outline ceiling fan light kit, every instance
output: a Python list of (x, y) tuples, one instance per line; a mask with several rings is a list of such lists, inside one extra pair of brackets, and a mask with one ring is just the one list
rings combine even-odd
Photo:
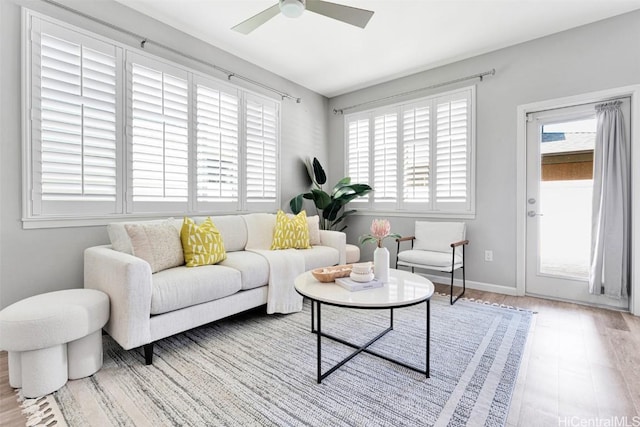
[(279, 9), (283, 15), (289, 18), (296, 18), (302, 15), (305, 9), (305, 0), (282, 0), (279, 4)]
[(365, 27), (375, 12), (320, 0), (279, 0), (278, 4), (272, 6), (236, 25), (232, 29), (246, 35), (248, 34), (280, 13), (289, 18), (296, 18), (302, 15), (305, 10), (365, 29)]

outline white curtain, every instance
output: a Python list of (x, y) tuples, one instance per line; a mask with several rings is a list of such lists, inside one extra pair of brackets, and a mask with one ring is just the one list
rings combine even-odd
[(591, 264), (589, 280), (589, 293), (594, 294), (603, 294), (616, 299), (627, 298), (630, 278), (629, 247), (630, 216), (629, 177), (629, 148), (625, 140), (622, 112), (620, 106), (622, 101), (614, 101), (596, 105), (597, 129), (594, 153), (594, 177), (592, 223)]

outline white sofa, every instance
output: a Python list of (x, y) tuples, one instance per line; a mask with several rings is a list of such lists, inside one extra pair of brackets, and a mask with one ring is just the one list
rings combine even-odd
[[(153, 273), (149, 263), (133, 255), (123, 223), (108, 225), (112, 245), (97, 246), (86, 249), (84, 257), (84, 287), (99, 290), (106, 293), (110, 299), (110, 319), (103, 329), (126, 350), (143, 346), (146, 364), (152, 364), (153, 343), (158, 340), (267, 303), (270, 278), (270, 266), (267, 257), (248, 248), (268, 249), (268, 238), (275, 225), (275, 215), (269, 214), (240, 215), (216, 216), (211, 218), (222, 236), (227, 256), (220, 264), (195, 267), (180, 266)], [(310, 233), (312, 248), (294, 250), (304, 258), (304, 271), (320, 267), (346, 263), (346, 238), (345, 233), (312, 229)], [(260, 236), (249, 236), (249, 230), (256, 230), (256, 224), (260, 225)], [(182, 223), (182, 219), (174, 219), (174, 225), (178, 231)], [(194, 218), (197, 223), (202, 222), (206, 217)], [(142, 221), (135, 224), (150, 224), (154, 221)]]

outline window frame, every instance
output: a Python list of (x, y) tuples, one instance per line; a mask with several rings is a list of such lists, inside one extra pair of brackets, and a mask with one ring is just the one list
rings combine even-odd
[[(254, 91), (241, 84), (232, 84), (223, 79), (175, 61), (71, 24), (22, 7), (22, 62), (23, 78), (21, 82), (22, 104), (22, 228), (27, 229), (105, 225), (115, 221), (160, 217), (191, 215), (204, 215), (274, 211), (280, 206), (281, 120), (281, 99)], [(38, 167), (37, 158), (34, 154), (42, 140), (36, 140), (41, 125), (34, 122), (34, 84), (37, 77), (34, 72), (38, 67), (34, 59), (32, 34), (38, 33), (42, 24), (72, 35), (68, 41), (76, 42), (83, 37), (112, 46), (117, 51), (116, 66), (118, 75), (116, 83), (117, 120), (116, 129), (116, 188), (117, 208), (115, 213), (96, 212), (85, 202), (63, 202), (80, 204), (65, 213), (42, 213), (39, 209), (42, 197), (37, 194)], [(129, 56), (149, 59), (150, 63), (164, 64), (161, 70), (176, 69), (187, 75), (188, 99), (188, 182), (187, 201), (183, 203), (162, 205), (163, 202), (135, 202), (145, 204), (143, 209), (136, 209), (133, 200), (131, 138), (132, 123), (130, 115), (132, 107)], [(238, 138), (239, 156), (238, 197), (235, 203), (197, 202), (197, 99), (196, 94), (197, 84), (203, 82), (207, 86), (229, 93), (238, 93)], [(248, 203), (244, 200), (246, 181), (245, 173), (246, 127), (245, 107), (247, 97), (275, 107), (276, 178), (275, 201)]]
[[(475, 192), (476, 184), (476, 85), (471, 85), (444, 92), (437, 93), (424, 97), (411, 99), (392, 104), (377, 107), (344, 115), (343, 121), (344, 155), (344, 170), (347, 177), (349, 172), (349, 123), (364, 119), (368, 120), (369, 130), (369, 179), (367, 183), (373, 187), (374, 191), (366, 196), (352, 201), (353, 207), (357, 210), (356, 215), (379, 215), (407, 217), (474, 219), (476, 206)], [(438, 100), (450, 100), (467, 93), (469, 101), (467, 123), (468, 146), (467, 151), (467, 199), (463, 208), (458, 206), (448, 207), (445, 202), (436, 203), (436, 157), (437, 149), (436, 130)], [(429, 200), (424, 207), (419, 206), (422, 202), (404, 200), (404, 112), (408, 109), (429, 105)], [(373, 158), (375, 117), (392, 112), (396, 110), (398, 123), (397, 138), (397, 169), (396, 173), (397, 187), (397, 199), (395, 203), (376, 201), (373, 174), (374, 167)]]

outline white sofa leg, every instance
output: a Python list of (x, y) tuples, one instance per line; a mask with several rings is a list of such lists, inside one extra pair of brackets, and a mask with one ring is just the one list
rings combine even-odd
[(73, 380), (86, 377), (92, 375), (102, 367), (103, 362), (102, 339), (102, 331), (98, 330), (86, 336), (68, 343), (67, 344), (68, 368), (68, 378)]
[(22, 388), (22, 377), (21, 356), (22, 352), (12, 351), (8, 351), (8, 358), (9, 380), (10, 386), (14, 388)]
[(28, 398), (32, 398), (39, 397), (54, 392), (66, 384), (68, 376), (67, 357), (67, 347), (65, 343), (47, 348), (29, 351), (21, 352), (22, 391), (24, 396)]

